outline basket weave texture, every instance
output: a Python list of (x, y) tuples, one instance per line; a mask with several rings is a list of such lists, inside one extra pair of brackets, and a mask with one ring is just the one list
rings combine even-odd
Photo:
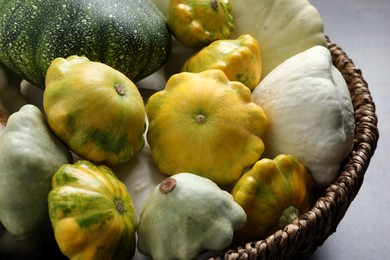
[(374, 154), (379, 136), (379, 132), (377, 126), (377, 117), (375, 111), (375, 106), (370, 93), (367, 82), (363, 78), (361, 70), (355, 66), (353, 62), (341, 48), (327, 38), (328, 42), (328, 48), (331, 52), (334, 66), (339, 69), (347, 83), (352, 99), (355, 115), (355, 137), (353, 150), (341, 170), (338, 179), (327, 188), (321, 197), (319, 197), (312, 209), (303, 215), (292, 224), (288, 225), (282, 230), (276, 232), (265, 239), (248, 243), (243, 246), (227, 251), (224, 256), (209, 257), (209, 260), (226, 259), (230, 260), (235, 259), (303, 259), (309, 256), (320, 246), (321, 246), (330, 235), (335, 232), (338, 225), (344, 216), (349, 206), (356, 196), (363, 182), (364, 176), (371, 159)]

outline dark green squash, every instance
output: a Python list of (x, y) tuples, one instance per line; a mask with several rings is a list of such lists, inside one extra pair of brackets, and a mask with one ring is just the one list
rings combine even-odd
[(27, 1), (1, 0), (0, 5), (0, 62), (20, 76), (37, 86), (43, 89), (46, 71), (52, 60), (58, 57), (67, 57), (71, 55), (83, 55), (94, 61), (102, 62), (120, 71), (135, 82), (153, 73), (163, 66), (170, 53), (171, 43), (171, 35), (168, 29), (165, 18), (151, 0), (33, 0)]

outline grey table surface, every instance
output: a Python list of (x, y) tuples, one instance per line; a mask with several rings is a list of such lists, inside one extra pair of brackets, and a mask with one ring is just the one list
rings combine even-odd
[(387, 85), (389, 80), (390, 68), (390, 0), (311, 0), (310, 3), (316, 7), (320, 13), (324, 23), (324, 30), (331, 40), (341, 47), (362, 71), (376, 106), (380, 136), (377, 148), (366, 173), (362, 187), (335, 232), (325, 242), (309, 259), (314, 260), (332, 259), (351, 260), (376, 259), (374, 260), (390, 259), (390, 243), (387, 239), (390, 226), (390, 191), (389, 187), (390, 179), (390, 165), (388, 158), (390, 151), (390, 92)]

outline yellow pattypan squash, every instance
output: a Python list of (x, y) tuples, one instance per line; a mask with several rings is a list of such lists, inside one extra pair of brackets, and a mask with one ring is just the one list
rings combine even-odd
[(46, 75), (46, 85), (43, 97), (43, 105), (50, 126), (57, 136), (65, 142), (73, 152), (83, 158), (96, 163), (103, 163), (114, 165), (128, 161), (141, 151), (145, 143), (143, 134), (145, 130), (145, 110), (143, 100), (135, 84), (122, 73), (103, 63), (90, 61), (87, 57), (74, 55), (66, 58), (57, 58), (51, 63)]
[(256, 162), (263, 152), (264, 146), (261, 137), (268, 124), (266, 116), (260, 106), (253, 103), (250, 90), (240, 82), (234, 81), (229, 81), (225, 74), (220, 70), (209, 70), (199, 73), (183, 72), (172, 76), (168, 82), (165, 89), (152, 95), (145, 106), (149, 120), (149, 127), (147, 133), (147, 139), (151, 148), (153, 159), (162, 173), (170, 175), (181, 172), (191, 172), (208, 178), (220, 185), (231, 184), (241, 176), (245, 168)]
[(230, 0), (171, 0), (169, 4), (169, 9), (167, 19), (167, 23), (173, 34), (182, 44), (191, 47), (202, 47), (216, 40), (228, 38), (234, 29), (233, 18), (231, 11)]
[(223, 71), (231, 81), (239, 81), (246, 85), (252, 91), (259, 83), (261, 76), (261, 64), (260, 49), (258, 41), (250, 35), (246, 34), (234, 39), (218, 40), (213, 42), (188, 59), (185, 63), (182, 70), (189, 72), (200, 72), (209, 69), (219, 69)]
[(260, 160), (238, 180), (231, 192), (235, 201), (244, 208), (248, 218), (247, 223), (243, 228), (237, 231), (237, 238), (242, 239), (262, 239), (288, 224), (310, 209), (313, 196), (313, 186), (312, 177), (303, 164), (298, 161), (294, 156), (282, 154), (272, 159), (264, 158)]
[(88, 161), (80, 160), (73, 164), (64, 164), (54, 175), (52, 181), (52, 189), (48, 196), (49, 214), (57, 243), (63, 254), (71, 259), (129, 259), (134, 255), (136, 244), (136, 232), (138, 221), (135, 215), (132, 199), (125, 185), (119, 180), (111, 169), (103, 165), (97, 166)]
[[(234, 18), (234, 29), (228, 38), (234, 39), (244, 34), (248, 34), (256, 38), (261, 48), (261, 54), (262, 70), (261, 77), (263, 78), (278, 65), (287, 59), (297, 54), (314, 46), (319, 45), (326, 46), (326, 38), (323, 31), (323, 22), (319, 12), (308, 0), (235, 0), (231, 2), (231, 6), (232, 14)], [(188, 58), (199, 50), (186, 48), (173, 41), (173, 52), (162, 69), (149, 78), (147, 84), (140, 84), (142, 88), (147, 88), (151, 86), (155, 89), (162, 89), (166, 82), (161, 82), (161, 78), (168, 79), (174, 73), (178, 73), (183, 64), (183, 57)], [(165, 16), (168, 16), (169, 4), (170, 0), (152, 0)]]

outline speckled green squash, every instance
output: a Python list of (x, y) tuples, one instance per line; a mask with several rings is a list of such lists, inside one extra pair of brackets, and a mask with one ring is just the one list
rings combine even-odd
[(135, 235), (137, 224), (131, 197), (126, 187), (115, 175), (111, 169), (105, 166), (97, 166), (88, 161), (82, 160), (72, 164), (65, 164), (55, 174), (52, 181), (52, 189), (48, 195), (49, 214), (57, 243), (62, 253), (71, 259), (131, 259), (135, 251)]
[(171, 36), (164, 18), (161, 13), (150, 0), (117, 0), (113, 1), (89, 0), (59, 0), (53, 1), (31, 0), (27, 1), (1, 0), (0, 5), (0, 61), (12, 70), (35, 85), (44, 88), (44, 79), (46, 70), (53, 59), (59, 57), (67, 57), (71, 55), (85, 55), (91, 60), (105, 63), (123, 73), (133, 81), (137, 81), (157, 71), (165, 62), (170, 53)]

